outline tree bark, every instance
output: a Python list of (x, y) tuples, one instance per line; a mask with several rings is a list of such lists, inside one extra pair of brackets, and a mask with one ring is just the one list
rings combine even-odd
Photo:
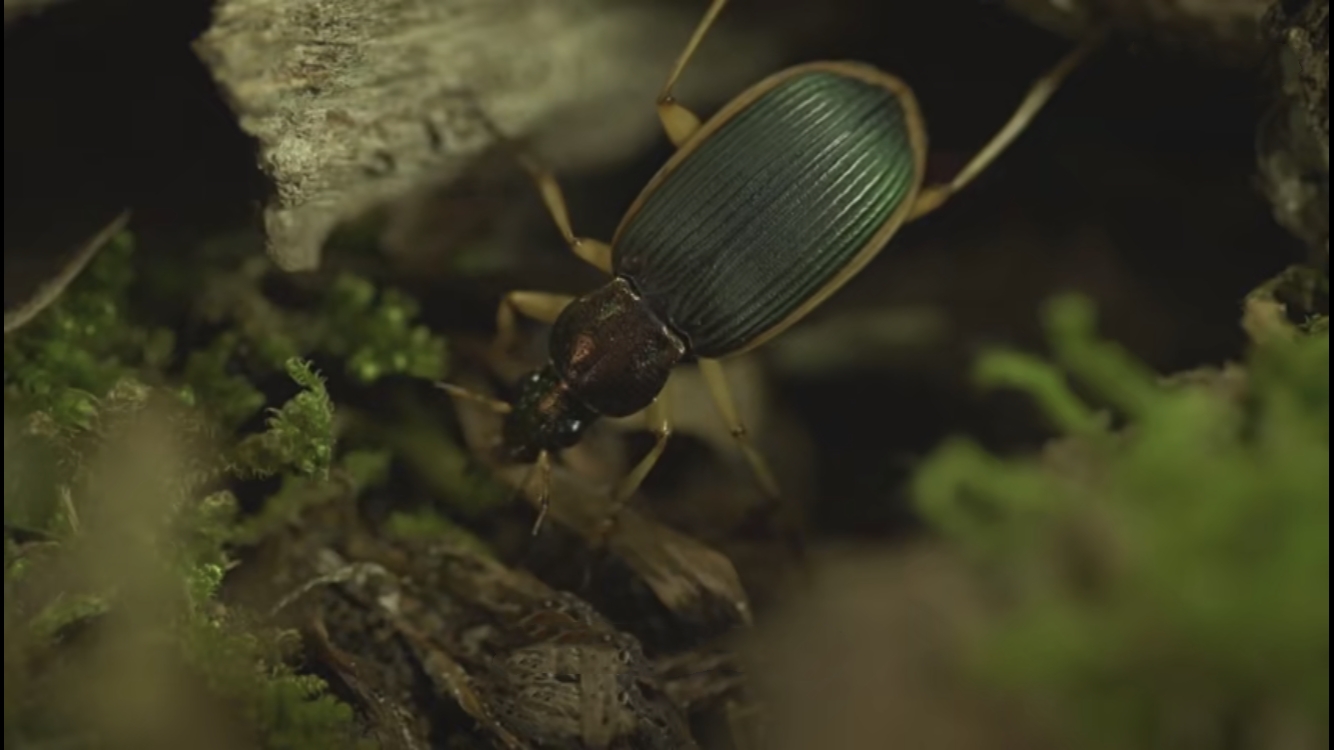
[[(657, 136), (653, 100), (704, 5), (617, 0), (389, 0), (368, 5), (360, 0), (220, 0), (212, 27), (195, 46), (230, 101), (243, 129), (258, 141), (261, 164), (274, 186), (264, 214), (270, 252), (278, 264), (292, 271), (318, 266), (322, 242), (340, 221), (430, 181), (445, 180), (490, 143), (476, 113), (480, 111), (510, 137), (540, 137), (542, 128), (560, 119), (560, 140), (542, 139), (543, 157), (565, 169), (595, 167), (629, 155)], [(684, 79), (682, 95), (695, 105), (735, 91), (776, 64), (774, 43), (756, 31), (735, 31), (723, 19)]]

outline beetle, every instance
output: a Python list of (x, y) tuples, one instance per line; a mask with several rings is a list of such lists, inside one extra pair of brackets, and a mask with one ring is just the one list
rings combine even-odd
[(535, 534), (548, 508), (552, 454), (574, 446), (597, 418), (643, 415), (655, 444), (614, 490), (611, 521), (637, 489), (663, 453), (672, 431), (664, 389), (675, 365), (696, 361), (716, 405), (765, 493), (776, 498), (779, 489), (768, 464), (752, 444), (729, 391), (720, 360), (753, 350), (802, 319), (868, 264), (903, 225), (935, 210), (989, 166), (1020, 134), (1066, 78), (1099, 43), (1102, 33), (1080, 44), (1034, 84), (1008, 121), (950, 182), (923, 187), (928, 133), (918, 104), (908, 84), (872, 66), (854, 62), (812, 62), (788, 68), (753, 85), (705, 121), (674, 99), (675, 84), (728, 0), (712, 0), (656, 98), (662, 128), (676, 150), (629, 208), (609, 244), (574, 234), (557, 178), (529, 155), (518, 152), (559, 231), (574, 254), (612, 277), (605, 285), (581, 297), (518, 290), (504, 295), (497, 313), (496, 349), (508, 349), (520, 314), (551, 325), (548, 363), (522, 380), (512, 405), (441, 383), (450, 393), (482, 402), (504, 415), (502, 447), (507, 460), (530, 464), (543, 475)]

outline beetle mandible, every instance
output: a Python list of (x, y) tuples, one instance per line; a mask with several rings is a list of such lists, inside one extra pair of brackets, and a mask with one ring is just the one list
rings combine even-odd
[(579, 298), (536, 291), (512, 291), (500, 301), (496, 347), (506, 349), (515, 335), (516, 312), (552, 326), (547, 364), (523, 379), (513, 405), (442, 384), (452, 394), (481, 401), (504, 415), (503, 448), (508, 460), (531, 464), (542, 474), (537, 531), (548, 508), (552, 453), (574, 446), (598, 417), (627, 417), (641, 412), (657, 441), (614, 491), (611, 520), (634, 494), (665, 449), (672, 427), (663, 388), (676, 364), (696, 360), (717, 407), (760, 484), (771, 497), (779, 493), (772, 471), (751, 442), (730, 394), (720, 360), (755, 349), (803, 318), (869, 263), (904, 224), (928, 214), (977, 177), (1018, 136), (1103, 35), (1092, 35), (1035, 82), (1009, 120), (950, 182), (923, 187), (928, 134), (913, 91), (903, 81), (869, 65), (853, 62), (812, 62), (783, 70), (751, 86), (705, 122), (674, 99), (674, 85), (728, 0), (712, 0), (657, 96), (658, 119), (676, 150), (627, 211), (609, 244), (574, 234), (556, 177), (528, 155), (518, 153), (565, 241), (578, 257), (612, 276), (607, 284)]

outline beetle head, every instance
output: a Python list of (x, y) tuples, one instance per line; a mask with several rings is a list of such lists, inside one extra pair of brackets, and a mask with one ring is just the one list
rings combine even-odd
[(518, 397), (504, 420), (502, 449), (506, 460), (523, 463), (532, 463), (544, 452), (554, 453), (576, 445), (590, 424), (599, 416), (571, 394), (568, 386), (550, 364), (524, 378), (520, 383)]

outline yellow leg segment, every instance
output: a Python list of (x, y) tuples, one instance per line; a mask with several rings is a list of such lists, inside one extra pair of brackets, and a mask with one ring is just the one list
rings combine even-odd
[(705, 380), (711, 395), (724, 421), (737, 443), (762, 489), (772, 498), (778, 497), (779, 493), (777, 482), (767, 462), (752, 442), (733, 399), (723, 366), (718, 360), (700, 359), (699, 364), (700, 370)]
[(497, 335), (492, 347), (495, 353), (502, 355), (509, 351), (517, 337), (517, 315), (521, 314), (536, 321), (548, 324), (554, 323), (564, 309), (574, 298), (573, 296), (533, 291), (513, 291), (503, 297), (497, 310), (496, 323)]
[(727, 0), (711, 0), (710, 5), (675, 64), (657, 99), (657, 110), (664, 129), (669, 139), (675, 146), (680, 147), (698, 130), (701, 124), (700, 118), (692, 112), (675, 101), (673, 90), (681, 74), (695, 53), (702, 40), (721, 12)]
[(915, 220), (937, 209), (989, 167), (1023, 132), (1068, 77), (1105, 39), (1107, 33), (1099, 32), (1083, 42), (1034, 83), (1023, 100), (1007, 122), (950, 182), (924, 188), (919, 194), (908, 221)]

